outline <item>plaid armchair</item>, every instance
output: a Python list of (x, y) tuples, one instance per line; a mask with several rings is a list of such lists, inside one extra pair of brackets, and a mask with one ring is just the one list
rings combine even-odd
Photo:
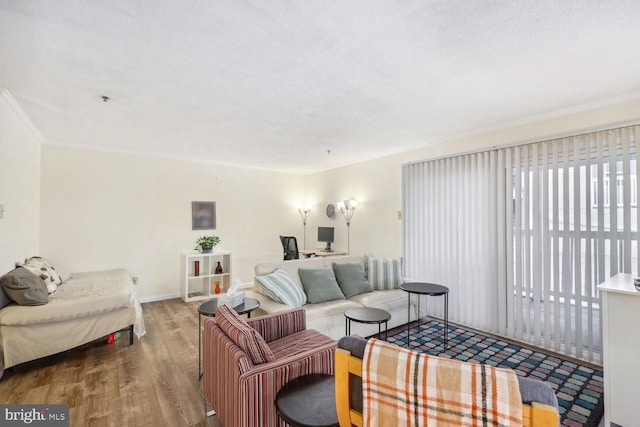
[(206, 318), (203, 334), (203, 386), (207, 400), (216, 411), (222, 425), (226, 427), (265, 427), (286, 425), (277, 415), (275, 405), (276, 394), (285, 383), (300, 376), (312, 373), (334, 374), (334, 355), (337, 345), (336, 341), (314, 330), (306, 330), (305, 310), (297, 309), (246, 320), (224, 305), (218, 309), (215, 319)]

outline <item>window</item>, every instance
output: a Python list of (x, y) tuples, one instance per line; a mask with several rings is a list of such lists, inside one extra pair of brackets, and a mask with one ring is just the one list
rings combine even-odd
[[(640, 125), (413, 164), (403, 166), (404, 253), (406, 276), (449, 286), (449, 314), (453, 321), (591, 361), (601, 362), (601, 317), (598, 284), (619, 272), (638, 274), (638, 239), (636, 142), (640, 133)], [(428, 306), (429, 314), (442, 315), (439, 305)]]
[[(618, 160), (616, 164), (616, 179), (617, 207), (624, 207), (624, 178), (622, 168), (622, 160)], [(631, 207), (637, 207), (637, 177), (635, 173), (636, 167), (636, 157), (634, 153), (631, 160), (631, 166), (632, 172), (629, 183), (630, 187), (630, 197), (629, 202)], [(592, 170), (591, 173), (592, 175), (591, 192), (592, 208), (598, 208), (598, 197), (597, 184), (598, 180), (597, 173), (597, 169), (596, 165), (591, 165)], [(603, 179), (604, 189), (604, 207), (610, 207), (609, 163), (604, 163), (605, 175)]]

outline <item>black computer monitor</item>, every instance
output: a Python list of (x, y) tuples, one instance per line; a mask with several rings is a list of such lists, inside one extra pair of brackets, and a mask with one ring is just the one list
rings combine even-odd
[(318, 227), (318, 236), (317, 240), (320, 242), (325, 242), (326, 244), (325, 251), (332, 252), (331, 245), (334, 241), (334, 227)]

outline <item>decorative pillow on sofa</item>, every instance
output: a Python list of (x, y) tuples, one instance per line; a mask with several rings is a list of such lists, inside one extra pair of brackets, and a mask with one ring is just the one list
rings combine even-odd
[(365, 276), (365, 271), (361, 264), (356, 262), (357, 263), (333, 263), (333, 269), (337, 282), (345, 297), (349, 298), (355, 295), (372, 291), (372, 287)]
[(61, 284), (62, 280), (49, 261), (40, 257), (31, 257), (23, 264), (21, 266), (38, 276), (44, 281), (48, 290), (48, 293), (56, 292), (57, 286)]
[(401, 258), (390, 258), (382, 259), (367, 257), (368, 271), (368, 280), (372, 287), (377, 290), (396, 289), (403, 283)]
[(254, 364), (259, 364), (274, 361), (275, 357), (273, 353), (262, 336), (254, 329), (234, 310), (226, 305), (221, 305), (217, 307), (216, 318), (216, 323), (227, 336), (246, 353), (250, 356)]
[(294, 308), (302, 307), (307, 301), (307, 297), (303, 291), (298, 285), (296, 285), (290, 275), (285, 271), (277, 268), (273, 273), (256, 277), (262, 288), (269, 297), (275, 301), (282, 303)]
[(43, 280), (38, 276), (26, 269), (18, 266), (17, 268), (6, 274), (0, 278), (0, 285), (7, 296), (13, 301), (20, 305), (43, 305), (48, 303), (48, 292), (47, 287)]
[(312, 303), (317, 303), (345, 298), (337, 282), (332, 268), (328, 267), (323, 267), (319, 268), (313, 268), (307, 269), (299, 268), (298, 272), (304, 288), (307, 298), (307, 302)]

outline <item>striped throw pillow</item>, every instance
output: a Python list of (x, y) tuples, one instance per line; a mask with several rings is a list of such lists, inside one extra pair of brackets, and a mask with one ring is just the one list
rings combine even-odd
[(378, 290), (397, 289), (403, 282), (401, 267), (402, 269), (401, 258), (390, 258), (382, 259), (367, 257), (368, 273), (368, 279), (373, 289)]
[(254, 364), (259, 364), (274, 361), (275, 357), (273, 353), (262, 336), (254, 329), (230, 307), (226, 305), (219, 305), (216, 314), (216, 323), (225, 334), (239, 347), (250, 356)]
[(294, 308), (302, 307), (307, 301), (307, 297), (303, 290), (295, 284), (290, 275), (285, 271), (277, 268), (273, 273), (256, 277), (264, 291), (271, 299)]

